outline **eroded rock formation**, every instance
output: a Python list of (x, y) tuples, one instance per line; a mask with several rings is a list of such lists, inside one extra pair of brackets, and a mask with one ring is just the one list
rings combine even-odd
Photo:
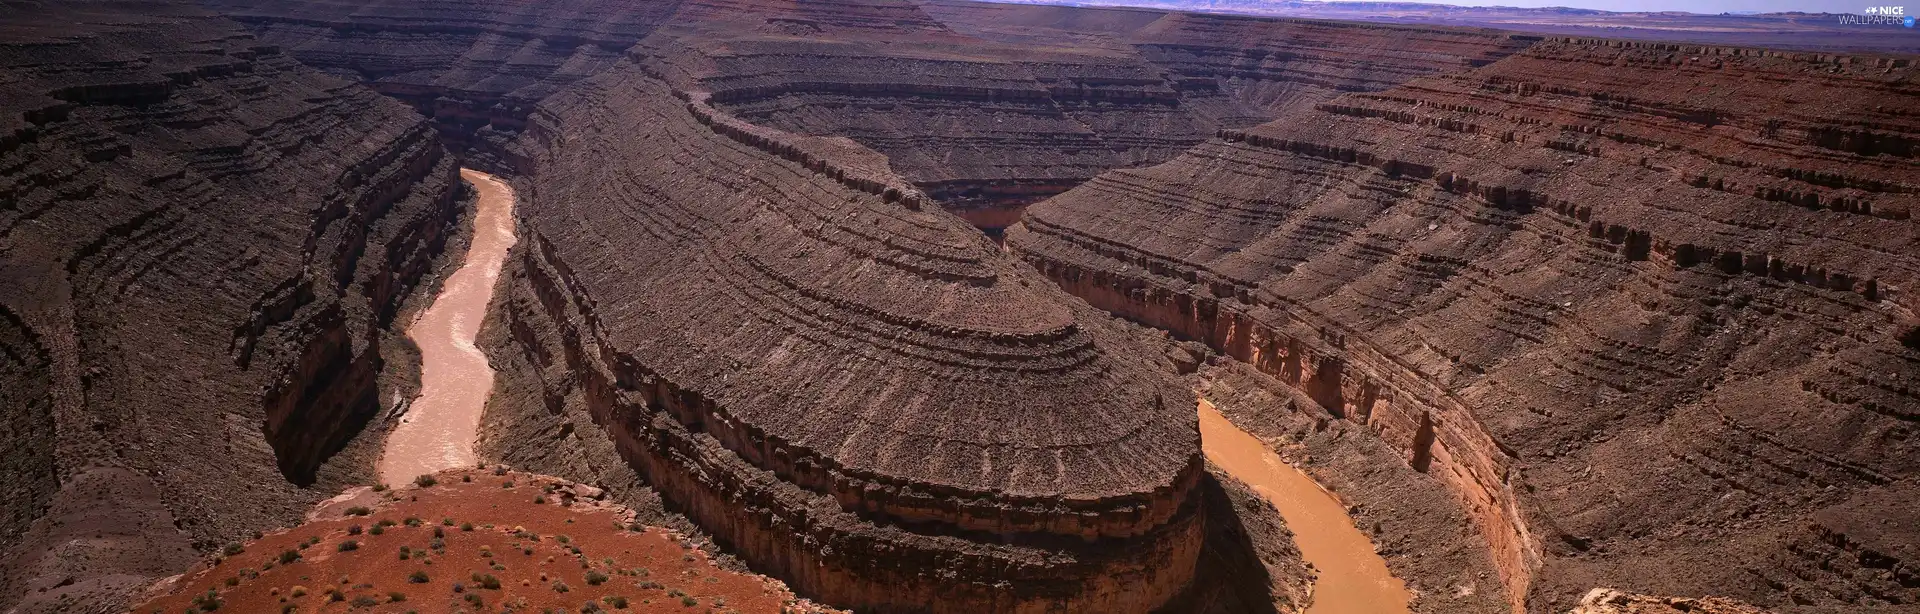
[(262, 40), (281, 47), (307, 65), (347, 78), (362, 81), (377, 91), (409, 103), (422, 114), (432, 117), (449, 146), (468, 150), (482, 166), (519, 131), (536, 103), (572, 82), (608, 67), (679, 4), (670, 0), (569, 0), (562, 2), (522, 2), (327, 0), (292, 2), (257, 0), (207, 0), (208, 5), (251, 27)]
[[(580, 389), (594, 418), (651, 486), (749, 563), (832, 605), (928, 611), (1141, 611), (1172, 599), (1191, 579), (1202, 535), (1196, 486), (1202, 474), (1191, 396), (1142, 358), (1143, 352), (1105, 316), (1081, 306), (958, 220), (927, 205), (874, 154), (845, 139), (802, 137), (742, 122), (707, 105), (708, 93), (677, 91), (633, 64), (622, 63), (547, 101), (534, 115), (517, 154), (526, 225), (513, 265), (505, 319), (534, 366), (565, 362), (565, 380), (544, 383), (552, 390)], [(561, 352), (548, 354), (543, 339), (561, 339)]]
[(115, 596), (146, 579), (176, 570), (194, 555), (309, 506), (318, 495), (294, 486), (338, 483), (356, 469), (322, 470), (378, 409), (374, 376), (381, 369), (380, 332), (436, 254), (456, 210), (453, 168), (431, 127), (398, 102), (299, 65), (235, 24), (176, 3), (7, 3), (0, 41), (0, 404), (8, 449), (0, 480), (7, 490), (0, 545), (6, 552), (0, 606), (20, 605), (26, 612), (70, 602), (110, 608)]
[(897, 173), (947, 208), (978, 226), (995, 232), (1017, 220), (1024, 206), (1072, 187), (1104, 170), (1162, 162), (1226, 127), (1247, 127), (1346, 92), (1380, 90), (1417, 77), (1491, 61), (1525, 46), (1530, 38), (1489, 31), (1250, 19), (1157, 12), (1076, 9), (1079, 20), (1058, 20), (1050, 7), (870, 0), (823, 2), (578, 0), (540, 5), (500, 2), (425, 2), (209, 0), (306, 63), (358, 79), (433, 116), (449, 140), (484, 166), (520, 131), (537, 103), (575, 81), (605, 69), (631, 47), (636, 61), (682, 90), (710, 92), (712, 104), (746, 121), (804, 135), (848, 137), (890, 158)]
[(1467, 504), (1496, 558), (1515, 609), (1563, 608), (1595, 585), (1660, 594), (1727, 594), (1784, 611), (1893, 611), (1920, 600), (1912, 565), (1911, 511), (1893, 502), (1913, 495), (1920, 358), (1912, 337), (1920, 247), (1911, 218), (1920, 172), (1914, 161), (1920, 91), (1901, 60), (1589, 40), (1549, 40), (1491, 65), (1316, 104), (1311, 111), (1249, 130), (1228, 130), (1166, 165), (1111, 173), (1034, 207), (1007, 243), (1073, 293), (1104, 309), (1195, 339), (1290, 382), (1337, 416), (1370, 425), (1415, 468), (1437, 475)]

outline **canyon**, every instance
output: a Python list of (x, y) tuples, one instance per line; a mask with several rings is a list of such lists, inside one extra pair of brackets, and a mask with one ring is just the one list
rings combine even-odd
[[(9, 450), (0, 469), (0, 610), (26, 612), (281, 608), (458, 611), (482, 601), (507, 607), (682, 609), (909, 612), (1892, 613), (1920, 604), (1915, 421), (1920, 419), (1920, 244), (1912, 215), (1920, 189), (1920, 86), (1911, 57), (1612, 39), (1471, 28), (941, 0), (560, 0), (77, 2), (0, 2), (0, 406)], [(382, 518), (484, 518), (479, 531), (425, 547), (427, 526), (374, 525), (408, 546), (399, 562), (361, 558), (355, 508)], [(488, 568), (524, 585), (496, 593), (451, 586), (426, 561)], [(330, 602), (285, 591), (361, 571)], [(566, 592), (550, 583), (588, 571), (613, 580)]]

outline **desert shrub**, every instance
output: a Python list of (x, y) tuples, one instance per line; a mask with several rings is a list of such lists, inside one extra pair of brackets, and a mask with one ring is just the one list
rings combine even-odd
[(359, 545), (356, 541), (348, 540), (339, 544), (338, 551), (345, 552), (354, 551), (358, 549)]
[(437, 485), (437, 480), (433, 475), (424, 474), (423, 475), (417, 476), (414, 481), (415, 485), (421, 487), (431, 487)]
[(297, 585), (292, 587), (289, 593), (291, 597), (297, 598), (305, 596), (308, 592), (307, 586)]
[(681, 597), (682, 606), (689, 607), (697, 606), (698, 602), (696, 598), (689, 596)]
[(417, 517), (410, 517), (404, 520), (407, 527), (418, 527), (423, 525), (423, 520)]
[(616, 609), (626, 609), (628, 606), (628, 598), (624, 596), (619, 596), (608, 596), (602, 599), (606, 604)]
[(497, 476), (504, 476), (508, 471), (507, 467), (503, 465), (499, 465), (494, 468), (493, 474)]
[(278, 559), (281, 565), (289, 564), (300, 559), (302, 557), (297, 550), (288, 549), (279, 554)]
[(219, 609), (223, 604), (215, 590), (209, 589), (206, 593), (196, 596), (192, 599), (193, 606), (204, 612), (211, 612)]
[(236, 586), (240, 583), (240, 579), (237, 577), (229, 577), (224, 580), (225, 586), (232, 587)]
[(223, 549), (223, 554), (230, 557), (246, 552), (242, 544), (236, 542), (227, 544)]
[(597, 586), (606, 582), (609, 578), (603, 573), (596, 571), (590, 571), (585, 574), (585, 581), (592, 586)]
[(366, 608), (374, 606), (379, 603), (374, 597), (366, 595), (361, 595), (355, 597), (350, 604), (352, 607), (361, 608)]
[(406, 601), (406, 594), (396, 591), (388, 592), (389, 602), (402, 602)]
[(347, 533), (350, 535), (359, 535), (363, 533), (363, 526), (356, 524), (348, 526)]
[(562, 581), (555, 581), (552, 585), (552, 589), (560, 593), (565, 593), (570, 591), (570, 587)]
[(377, 522), (378, 526), (389, 527), (397, 525), (396, 521), (389, 519), (382, 519)]
[(474, 530), (474, 524), (470, 523), (463, 523), (460, 528), (461, 530), (466, 532), (470, 532)]
[(421, 584), (428, 583), (430, 579), (428, 574), (422, 570), (415, 570), (409, 576), (409, 583)]
[(384, 534), (385, 530), (385, 525), (375, 524), (368, 530), (371, 534), (376, 536)]
[(370, 508), (363, 506), (355, 506), (347, 509), (345, 513), (352, 516), (367, 516), (371, 514)]
[(469, 475), (462, 475), (462, 482), (467, 483), (472, 482), (472, 477)]
[(544, 504), (547, 502), (545, 497), (542, 495), (536, 495), (533, 500), (533, 504)]
[(472, 604), (477, 608), (484, 607), (484, 600), (479, 594), (469, 593), (464, 596), (464, 600)]
[(337, 589), (330, 589), (328, 592), (328, 602), (340, 602), (346, 600), (344, 593)]

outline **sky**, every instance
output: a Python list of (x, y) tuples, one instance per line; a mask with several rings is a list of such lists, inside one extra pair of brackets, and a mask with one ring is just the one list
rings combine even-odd
[(1432, 3), (1465, 6), (1553, 7), (1558, 6), (1616, 11), (1685, 11), (1699, 13), (1741, 12), (1745, 11), (1766, 12), (1801, 11), (1808, 12), (1860, 13), (1868, 6), (1907, 6), (1906, 15), (1920, 14), (1920, 0), (1843, 0), (1412, 0)]

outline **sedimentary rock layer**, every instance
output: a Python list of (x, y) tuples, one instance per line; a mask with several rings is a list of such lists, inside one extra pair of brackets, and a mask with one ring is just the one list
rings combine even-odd
[(539, 5), (498, 1), (394, 3), (359, 0), (208, 0), (308, 64), (362, 80), (436, 118), (446, 137), (485, 165), (517, 133), (536, 104), (566, 85), (607, 68), (632, 46), (638, 61), (682, 89), (711, 92), (713, 104), (742, 119), (799, 134), (848, 137), (891, 158), (896, 171), (931, 197), (980, 227), (996, 230), (1016, 221), (1023, 206), (1070, 188), (1107, 169), (1161, 163), (1225, 127), (1247, 127), (1349, 91), (1377, 91), (1412, 78), (1497, 59), (1526, 45), (1526, 38), (1484, 30), (1414, 28), (1069, 8), (1081, 21), (1054, 18), (1050, 8), (962, 3), (919, 4), (902, 0), (847, 0), (834, 2), (573, 0)]
[(1249, 130), (1228, 130), (1167, 165), (1106, 175), (1034, 207), (1007, 243), (1063, 286), (1100, 307), (1211, 345), (1294, 384), (1338, 416), (1370, 424), (1416, 468), (1437, 474), (1466, 502), (1491, 546), (1515, 609), (1564, 608), (1594, 585), (1658, 594), (1723, 594), (1790, 611), (1891, 611), (1920, 600), (1910, 558), (1920, 539), (1882, 526), (1916, 472), (1920, 366), (1912, 289), (1920, 279), (1920, 238), (1910, 217), (1919, 193), (1920, 92), (1911, 67), (1897, 60), (1589, 40), (1550, 40), (1483, 67), (1317, 104), (1311, 111)]
[[(802, 137), (748, 124), (708, 106), (706, 92), (680, 92), (624, 62), (548, 101), (535, 113), (515, 158), (525, 205), (524, 248), (517, 248), (505, 320), (537, 367), (564, 360), (595, 418), (652, 486), (750, 564), (834, 605), (887, 611), (1145, 611), (1181, 592), (1192, 574), (1202, 534), (1195, 495), (1201, 469), (1191, 397), (1149, 364), (1133, 340), (903, 184), (881, 157), (844, 139)], [(563, 339), (563, 355), (550, 355), (541, 339)]]
[(308, 70), (231, 22), (171, 3), (29, 3), (6, 5), (0, 41), (0, 404), (8, 449), (0, 480), (7, 488), (0, 544), (7, 552), (0, 606), (32, 590), (28, 612), (64, 599), (110, 605), (116, 592), (181, 565), (193, 547), (208, 549), (305, 508), (316, 495), (293, 487), (325, 480), (321, 468), (376, 412), (374, 376), (381, 366), (379, 332), (433, 257), (455, 212), (453, 169), (431, 127), (403, 106), (356, 85)]
[[(1158, 163), (1207, 138), (1219, 127), (1245, 127), (1348, 91), (1382, 89), (1412, 78), (1504, 56), (1527, 42), (1489, 31), (1400, 29), (1346, 24), (1244, 19), (1161, 13), (1152, 20), (1114, 20), (1132, 29), (1083, 30), (1028, 15), (1038, 7), (952, 3), (918, 7), (955, 32), (933, 35), (901, 29), (850, 36), (779, 37), (739, 28), (665, 40), (667, 28), (644, 44), (657, 70), (714, 94), (715, 104), (749, 121), (803, 134), (846, 136), (888, 156), (900, 174), (945, 206), (985, 228), (998, 229), (1017, 219), (1021, 207), (1074, 186), (1103, 170)], [(1079, 45), (1059, 44), (1070, 35)]]
[(461, 1), (391, 2), (368, 0), (320, 0), (293, 2), (254, 0), (208, 0), (207, 4), (252, 28), (263, 41), (281, 47), (307, 65), (363, 82), (380, 92), (407, 102), (433, 119), (450, 146), (474, 149), (483, 159), (519, 131), (534, 104), (569, 84), (608, 66), (678, 6), (673, 1), (575, 0), (556, 2)]

